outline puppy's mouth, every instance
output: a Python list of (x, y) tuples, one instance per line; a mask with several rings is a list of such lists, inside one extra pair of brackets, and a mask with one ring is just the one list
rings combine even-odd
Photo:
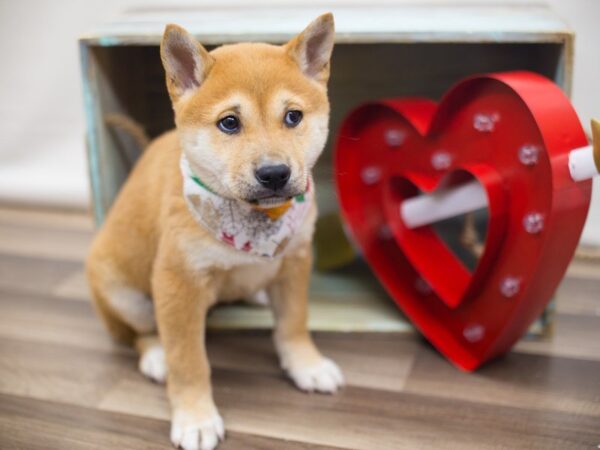
[(272, 195), (274, 196), (265, 197), (254, 199), (248, 201), (250, 204), (264, 208), (274, 208), (282, 205), (290, 201), (294, 196), (284, 196)]
[(286, 204), (296, 197), (306, 193), (309, 189), (309, 183), (307, 182), (303, 188), (293, 184), (288, 185), (281, 189), (276, 190), (262, 189), (254, 189), (249, 192), (244, 200), (245, 201), (250, 204), (262, 208), (274, 208)]

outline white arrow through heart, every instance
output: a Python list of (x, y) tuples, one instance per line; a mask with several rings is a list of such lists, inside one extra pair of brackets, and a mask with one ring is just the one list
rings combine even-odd
[[(471, 181), (460, 186), (438, 191), (433, 193), (417, 196), (403, 201), (400, 207), (401, 217), (408, 228), (413, 229), (474, 211), (488, 206), (486, 191), (478, 181)], [(570, 174), (574, 181), (581, 181), (593, 178), (600, 173), (600, 121), (592, 119), (593, 145), (583, 147), (575, 149), (570, 152), (568, 161)]]

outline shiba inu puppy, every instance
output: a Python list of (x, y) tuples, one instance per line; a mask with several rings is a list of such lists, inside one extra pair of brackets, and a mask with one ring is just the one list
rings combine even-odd
[(165, 69), (167, 86), (175, 114), (176, 129), (163, 135), (150, 144), (125, 183), (94, 242), (86, 265), (94, 303), (110, 332), (117, 339), (134, 345), (140, 354), (139, 367), (142, 373), (156, 381), (167, 381), (167, 390), (172, 409), (171, 441), (186, 450), (215, 448), (224, 435), (224, 426), (212, 396), (204, 338), (206, 312), (218, 302), (258, 296), (267, 297), (275, 317), (274, 342), (283, 369), (301, 390), (334, 393), (344, 382), (339, 368), (316, 349), (307, 329), (307, 302), (311, 257), (311, 243), (316, 216), (316, 208), (311, 171), (325, 144), (328, 131), (329, 105), (327, 95), (327, 83), (334, 40), (333, 15), (325, 14), (310, 24), (303, 32), (283, 46), (254, 43), (226, 45), (209, 52), (183, 29), (173, 24), (166, 27), (161, 45), (161, 57)]

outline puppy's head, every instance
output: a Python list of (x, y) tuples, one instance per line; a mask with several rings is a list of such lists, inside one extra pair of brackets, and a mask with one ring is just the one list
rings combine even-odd
[(209, 53), (183, 29), (175, 25), (167, 25), (161, 45), (161, 56), (166, 73), (167, 85), (175, 113), (176, 123), (182, 147), (195, 174), (215, 192), (225, 197), (259, 204), (264, 206), (275, 205), (307, 190), (309, 174), (324, 146), (328, 131), (329, 106), (326, 85), (329, 75), (329, 63), (334, 41), (333, 15), (325, 14), (316, 19), (300, 34), (283, 46), (254, 43), (245, 43), (222, 46)]

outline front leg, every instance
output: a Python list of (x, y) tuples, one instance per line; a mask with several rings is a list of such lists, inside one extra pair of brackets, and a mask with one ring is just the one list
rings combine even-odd
[(336, 364), (331, 360), (322, 356), (316, 347), (307, 328), (308, 287), (312, 263), (312, 254), (310, 244), (307, 244), (292, 255), (286, 256), (276, 280), (269, 289), (270, 303), (272, 307), (275, 319), (274, 340), (282, 367), (292, 379), (298, 388), (305, 391), (315, 391), (327, 393), (334, 393), (344, 382), (342, 373)]
[(171, 440), (175, 446), (188, 450), (212, 450), (224, 436), (224, 426), (213, 400), (210, 379), (210, 369), (205, 347), (205, 320), (208, 309), (214, 302), (215, 294), (210, 277), (187, 273), (183, 265), (170, 263), (157, 264), (153, 277), (156, 317), (162, 343), (164, 347), (168, 369), (167, 382), (167, 390), (172, 410)]

